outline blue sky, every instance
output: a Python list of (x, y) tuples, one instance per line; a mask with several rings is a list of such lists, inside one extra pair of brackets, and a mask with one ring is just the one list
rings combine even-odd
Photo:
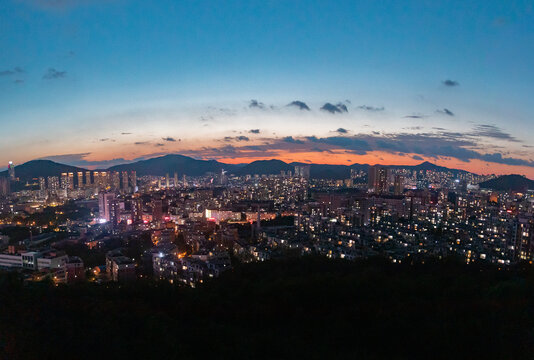
[[(277, 144), (282, 137), (330, 137), (339, 128), (350, 130), (343, 137), (375, 136), (389, 139), (403, 133), (445, 137), (454, 131), (463, 142), (449, 144), (481, 153), (493, 155), (522, 160), (523, 172), (531, 175), (533, 122), (530, 96), (534, 93), (534, 11), (531, 1), (229, 1), (7, 0), (0, 2), (0, 130), (7, 135), (0, 144), (0, 164), (12, 159), (18, 163), (41, 157), (62, 156), (72, 163), (102, 163), (113, 159), (117, 162), (169, 152), (224, 159), (248, 157), (245, 150), (236, 153), (240, 144), (227, 144), (226, 138), (253, 128), (261, 129), (262, 138), (249, 138), (254, 145)], [(445, 152), (432, 153), (422, 150), (420, 155), (436, 162), (460, 160), (479, 169), (481, 165)], [(345, 102), (349, 112), (332, 114), (319, 109), (326, 103)], [(480, 125), (489, 125), (501, 133), (497, 137), (473, 136)], [(285, 106), (296, 99), (307, 103), (312, 111), (301, 114)], [(266, 104), (262, 109), (249, 107), (252, 98)], [(233, 145), (232, 153), (207, 151)], [(181, 141), (160, 142), (167, 136)], [(455, 81), (457, 86), (446, 86), (445, 80)], [(353, 150), (341, 146), (330, 151)], [(366, 112), (365, 107), (384, 110)], [(515, 161), (501, 161), (500, 165), (509, 165)], [(368, 151), (386, 151), (375, 147)]]

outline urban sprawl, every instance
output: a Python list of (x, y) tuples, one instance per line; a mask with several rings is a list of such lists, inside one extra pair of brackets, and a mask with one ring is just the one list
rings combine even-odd
[(135, 171), (90, 171), (61, 173), (56, 176), (39, 177), (14, 192), (17, 181), (16, 166), (9, 164), (8, 177), (0, 177), (0, 234), (0, 269), (21, 272), (29, 282), (48, 278), (58, 284), (82, 281), (106, 282), (113, 281), (124, 282), (147, 278), (195, 286), (232, 268), (235, 262), (263, 261), (289, 256), (314, 255), (351, 260), (381, 255), (395, 263), (430, 257), (458, 256), (467, 263), (485, 261), (504, 267), (521, 261), (530, 262), (534, 255), (534, 192), (500, 192), (479, 188), (478, 184), (492, 177), (444, 170), (411, 170), (371, 165), (368, 171), (353, 170), (346, 180), (310, 179), (310, 167), (305, 165), (274, 175), (257, 175), (235, 176), (224, 171), (193, 177), (175, 173), (162, 176), (137, 176)]

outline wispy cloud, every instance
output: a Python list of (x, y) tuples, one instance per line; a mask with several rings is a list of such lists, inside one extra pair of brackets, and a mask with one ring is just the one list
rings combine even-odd
[(357, 107), (358, 109), (373, 112), (378, 112), (383, 111), (386, 109), (383, 107), (377, 107), (365, 105), (362, 105)]
[(248, 131), (249, 133), (254, 134), (258, 134), (260, 133), (260, 129), (252, 129)]
[(483, 124), (475, 127), (474, 131), (468, 135), (479, 137), (484, 137), (502, 140), (505, 140), (513, 142), (521, 142), (510, 134), (505, 132), (500, 128), (494, 125)]
[(53, 68), (49, 68), (45, 74), (43, 75), (43, 79), (47, 80), (51, 80), (64, 78), (67, 74), (67, 72), (65, 71), (59, 71)]
[(240, 141), (245, 141), (247, 142), (251, 140), (246, 136), (240, 135), (242, 136), (230, 137), (226, 137), (225, 136), (224, 141), (228, 142), (233, 141), (242, 142)]
[(176, 142), (177, 140), (175, 138), (171, 137), (163, 137), (162, 139), (163, 141), (172, 142)]
[(265, 104), (257, 100), (253, 99), (249, 101), (249, 108), (254, 108), (263, 109), (265, 108)]
[(13, 75), (22, 74), (26, 71), (20, 67), (14, 67), (16, 68), (4, 70), (0, 71), (0, 76), (9, 76)]

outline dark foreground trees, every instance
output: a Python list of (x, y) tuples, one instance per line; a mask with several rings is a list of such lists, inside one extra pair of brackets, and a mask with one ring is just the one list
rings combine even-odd
[(433, 262), (417, 265), (396, 265), (377, 259), (353, 263), (315, 258), (304, 258), (240, 266), (233, 271), (197, 289), (182, 288), (162, 283), (137, 283), (129, 285), (84, 285), (55, 287), (48, 284), (23, 285), (13, 274), (0, 276), (0, 358), (13, 359), (40, 358), (150, 358), (304, 358), (361, 358), (365, 359), (400, 358), (425, 358), (442, 359), (475, 358), (528, 359), (534, 352), (534, 276), (529, 269), (500, 270), (496, 268), (473, 265), (467, 266), (453, 261)]

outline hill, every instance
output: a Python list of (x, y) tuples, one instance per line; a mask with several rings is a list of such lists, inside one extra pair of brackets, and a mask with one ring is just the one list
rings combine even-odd
[[(64, 172), (70, 172), (85, 171), (86, 169), (59, 163), (49, 160), (33, 160), (20, 165), (15, 167), (15, 174), (21, 181), (26, 182), (38, 177), (59, 176)], [(8, 171), (0, 172), (0, 176), (8, 176)]]
[(222, 169), (231, 171), (236, 167), (233, 165), (220, 163), (214, 160), (197, 160), (186, 156), (175, 154), (172, 154), (136, 162), (109, 167), (108, 171), (136, 171), (138, 176), (151, 175), (156, 175), (163, 176), (167, 174), (171, 175), (177, 172), (180, 176), (184, 175), (193, 176), (202, 176), (208, 172), (219, 173)]
[(479, 184), (480, 188), (496, 190), (497, 191), (511, 191), (524, 192), (527, 190), (534, 190), (534, 181), (520, 175), (507, 175), (492, 179)]
[(256, 174), (261, 175), (268, 175), (279, 174), (283, 171), (293, 171), (295, 167), (280, 160), (272, 159), (270, 160), (262, 160), (254, 161), (249, 164), (244, 166), (236, 171), (235, 172), (236, 175), (252, 175)]

